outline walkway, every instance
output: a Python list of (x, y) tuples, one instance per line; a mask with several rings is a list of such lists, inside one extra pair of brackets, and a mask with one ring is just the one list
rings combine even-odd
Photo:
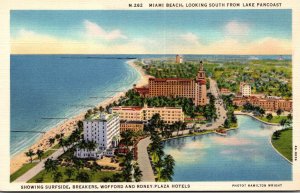
[(137, 146), (138, 146), (138, 159), (137, 161), (140, 168), (142, 172), (143, 176), (141, 181), (144, 182), (155, 182), (155, 178), (153, 172), (150, 162), (147, 150), (148, 145), (151, 143), (150, 137), (147, 137), (147, 138), (140, 140)]
[(45, 161), (49, 158), (56, 159), (65, 152), (63, 150), (62, 148), (58, 149), (58, 150), (48, 157), (44, 159), (35, 166), (28, 171), (24, 174), (15, 180), (14, 182), (26, 182), (33, 178), (35, 176), (44, 169), (44, 165)]

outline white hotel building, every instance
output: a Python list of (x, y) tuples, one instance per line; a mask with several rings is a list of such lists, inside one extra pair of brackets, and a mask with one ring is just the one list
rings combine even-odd
[(112, 156), (114, 152), (114, 148), (117, 147), (119, 141), (120, 135), (120, 122), (119, 115), (115, 113), (111, 114), (98, 114), (91, 117), (83, 121), (84, 131), (84, 139), (86, 142), (93, 141), (97, 143), (97, 148), (93, 150), (83, 149), (77, 148), (75, 155), (80, 158), (95, 158), (99, 159), (103, 156)]
[(240, 93), (241, 93), (243, 97), (250, 97), (251, 95), (251, 85), (244, 82), (241, 82), (240, 85)]

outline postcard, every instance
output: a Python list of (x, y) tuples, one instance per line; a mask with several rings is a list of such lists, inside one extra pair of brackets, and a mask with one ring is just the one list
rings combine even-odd
[(33, 0), (6, 0), (1, 3), (1, 21), (3, 28), (0, 35), (1, 49), (1, 92), (3, 96), (1, 102), (1, 136), (0, 191), (7, 191), (287, 191), (300, 189), (299, 136), (299, 84), (299, 7), (295, 1), (271, 0), (230, 1), (186, 0), (175, 1), (159, 0), (127, 0), (120, 2), (112, 0), (91, 1)]

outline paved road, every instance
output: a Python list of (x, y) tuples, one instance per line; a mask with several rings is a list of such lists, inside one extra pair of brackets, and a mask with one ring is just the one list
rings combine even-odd
[(44, 165), (45, 161), (49, 158), (56, 159), (61, 155), (64, 153), (63, 149), (61, 148), (59, 149), (51, 155), (48, 157), (44, 159), (40, 162), (34, 167), (18, 178), (13, 182), (26, 182), (33, 178), (35, 176), (44, 169)]
[(155, 178), (153, 172), (148, 155), (147, 148), (148, 146), (151, 142), (150, 137), (146, 137), (148, 138), (143, 139), (140, 141), (139, 142), (137, 146), (138, 146), (138, 159), (137, 161), (140, 168), (142, 172), (143, 176), (141, 181), (144, 182), (154, 182), (155, 180)]
[(216, 98), (215, 105), (215, 106), (217, 110), (218, 117), (216, 121), (214, 123), (214, 127), (216, 128), (222, 125), (227, 117), (226, 115), (226, 111), (224, 105), (224, 103), (221, 97), (220, 98), (220, 94), (216, 81), (210, 78), (209, 77), (210, 83), (210, 90), (212, 95)]
[(208, 126), (209, 125), (201, 125), (199, 129), (208, 130), (216, 129), (224, 124), (224, 122), (227, 117), (226, 112), (222, 98), (220, 96), (218, 87), (216, 81), (210, 78), (209, 77), (210, 83), (210, 91), (212, 95), (216, 98), (215, 103), (215, 105), (218, 117), (215, 121), (212, 122), (212, 125)]

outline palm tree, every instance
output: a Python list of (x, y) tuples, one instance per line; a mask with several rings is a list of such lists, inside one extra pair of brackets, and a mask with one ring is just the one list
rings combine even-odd
[(129, 146), (133, 144), (132, 143), (133, 132), (129, 130), (127, 131), (125, 131), (121, 133), (121, 136), (125, 145), (126, 145), (127, 150)]
[(90, 175), (89, 177), (88, 173), (84, 172), (80, 172), (77, 176), (76, 179), (77, 181), (82, 182), (90, 182)]
[(63, 148), (67, 145), (67, 141), (63, 138), (60, 138), (59, 140), (59, 144), (63, 149), (64, 153), (65, 152), (65, 148)]
[(281, 121), (280, 119), (280, 124), (281, 126), (285, 126), (287, 121), (287, 119), (282, 119)]
[(49, 145), (52, 146), (55, 142), (55, 138), (49, 138)]
[(134, 177), (136, 182), (140, 182), (143, 175), (142, 176), (142, 172), (137, 164), (135, 164), (134, 167)]
[(53, 177), (54, 182), (60, 182), (62, 178), (63, 177), (61, 172), (55, 172), (54, 176)]
[(272, 118), (273, 120), (273, 116), (270, 112), (269, 114), (267, 114), (266, 118), (267, 118), (269, 122)]
[(32, 149), (28, 149), (30, 150), (27, 152), (25, 152), (25, 154), (27, 157), (31, 157), (30, 158), (31, 164), (33, 160), (32, 159), (32, 158), (35, 154)]
[(61, 137), (61, 135), (60, 134), (56, 134), (55, 137), (55, 139), (59, 140)]
[(58, 169), (58, 161), (56, 160), (54, 160), (50, 158), (48, 158), (45, 163), (44, 166), (45, 170), (48, 172), (56, 172)]
[(161, 173), (163, 169), (164, 165), (164, 163), (162, 159), (160, 157), (157, 162), (153, 165), (155, 165), (155, 170), (157, 171), (157, 175), (158, 181), (159, 181), (161, 177)]
[(105, 111), (104, 110), (104, 109), (101, 105), (99, 108), (100, 113), (101, 112)]
[(79, 172), (80, 168), (83, 168), (84, 166), (84, 165), (83, 161), (79, 159), (76, 157), (74, 157), (73, 160), (74, 165), (78, 172)]
[(92, 173), (96, 172), (97, 171), (101, 171), (103, 167), (101, 165), (97, 164), (98, 163), (94, 161), (91, 167)]
[(81, 149), (86, 149), (87, 147), (87, 143), (83, 140), (78, 143), (78, 147)]
[(274, 135), (275, 140), (279, 139), (280, 135), (281, 135), (280, 131), (276, 130), (278, 131), (275, 131), (273, 135)]
[(87, 144), (87, 149), (91, 151), (95, 150), (97, 146), (97, 143), (94, 141), (88, 141)]
[(77, 126), (80, 132), (84, 131), (83, 130), (83, 121), (78, 121), (77, 124)]
[(68, 180), (70, 181), (72, 176), (73, 176), (75, 172), (73, 168), (67, 168), (65, 172), (66, 176), (68, 176)]
[(175, 162), (174, 158), (170, 155), (166, 155), (164, 159), (164, 169), (167, 169), (169, 173), (173, 175), (173, 171), (175, 166)]
[(43, 154), (44, 156), (44, 151), (39, 149), (38, 149), (36, 153), (38, 157), (39, 160), (41, 161)]

